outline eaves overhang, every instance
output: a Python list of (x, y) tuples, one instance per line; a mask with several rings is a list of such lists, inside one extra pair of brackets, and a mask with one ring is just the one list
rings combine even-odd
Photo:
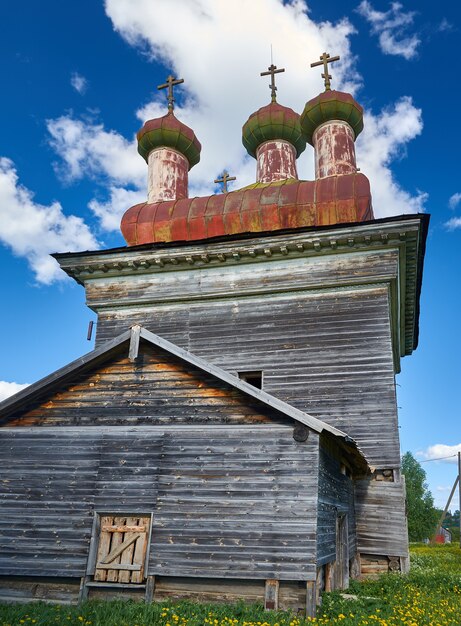
[(393, 291), (391, 315), (394, 329), (394, 345), (397, 372), (399, 357), (410, 354), (418, 346), (419, 328), (419, 307), (424, 258), (429, 219), (428, 214), (408, 214), (400, 216), (378, 219), (367, 222), (284, 230), (276, 233), (244, 234), (208, 239), (202, 241), (149, 244), (98, 251), (70, 253), (61, 253), (53, 255), (66, 273), (82, 285), (100, 279), (109, 280), (138, 275), (184, 270), (189, 268), (206, 269), (228, 265), (263, 263), (287, 258), (316, 257), (335, 254), (345, 254), (393, 249), (397, 250), (399, 258), (399, 275), (392, 287)]

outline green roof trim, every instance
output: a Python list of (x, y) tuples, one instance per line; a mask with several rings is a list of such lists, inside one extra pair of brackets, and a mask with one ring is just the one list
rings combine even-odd
[(176, 150), (185, 156), (189, 163), (189, 170), (200, 161), (201, 144), (196, 137), (194, 132), (187, 126), (178, 120), (171, 111), (161, 118), (159, 118), (147, 121), (137, 134), (138, 144), (138, 152), (147, 162), (149, 153), (153, 150), (160, 147), (167, 147)]
[(306, 141), (301, 128), (300, 120), (300, 116), (290, 108), (282, 106), (276, 102), (271, 103), (252, 114), (242, 128), (242, 141), (245, 148), (251, 156), (256, 157), (256, 153), (259, 146), (266, 141), (275, 140), (283, 140), (292, 144), (295, 148), (297, 157), (303, 152), (306, 146)]
[(363, 129), (363, 109), (350, 94), (331, 90), (321, 93), (320, 95), (306, 103), (304, 110), (300, 117), (301, 126), (306, 140), (309, 144), (313, 145), (313, 135), (316, 129), (323, 123), (334, 120), (341, 120), (347, 122), (353, 130), (356, 138)]

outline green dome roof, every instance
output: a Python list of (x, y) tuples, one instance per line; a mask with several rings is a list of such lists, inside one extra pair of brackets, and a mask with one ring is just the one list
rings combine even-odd
[(147, 162), (149, 153), (155, 148), (164, 147), (168, 147), (176, 150), (185, 156), (189, 163), (189, 170), (200, 161), (201, 145), (194, 133), (190, 128), (178, 120), (171, 110), (163, 117), (147, 121), (137, 134), (138, 144), (138, 152)]
[(300, 120), (300, 116), (290, 108), (282, 106), (276, 102), (272, 102), (268, 105), (261, 108), (256, 112), (252, 114), (242, 128), (242, 142), (247, 151), (251, 156), (256, 157), (257, 148), (264, 142), (272, 140), (284, 140), (292, 144), (296, 148), (297, 157), (303, 152), (306, 146), (306, 142), (301, 129)]
[(350, 94), (331, 90), (327, 90), (315, 98), (306, 103), (304, 110), (300, 117), (302, 129), (306, 140), (309, 144), (313, 145), (313, 135), (315, 130), (322, 124), (328, 121), (337, 120), (341, 120), (346, 122), (352, 127), (356, 138), (363, 129), (363, 109), (354, 99)]

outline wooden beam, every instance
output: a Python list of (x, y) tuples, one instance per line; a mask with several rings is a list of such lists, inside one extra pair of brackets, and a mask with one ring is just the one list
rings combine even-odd
[(155, 584), (155, 576), (150, 575), (152, 576), (147, 576), (146, 585), (145, 598), (145, 602), (148, 603), (152, 603), (154, 598)]
[(140, 325), (134, 325), (131, 329), (130, 343), (129, 352), (129, 359), (131, 362), (135, 361), (138, 355), (141, 329)]
[(105, 532), (118, 532), (123, 533), (128, 532), (132, 533), (133, 532), (143, 533), (147, 530), (145, 526), (123, 525), (105, 525), (100, 529)]
[(89, 583), (90, 577), (88, 576), (82, 576), (81, 579), (78, 598), (78, 604), (82, 603), (88, 599), (89, 589), (87, 585), (88, 581)]
[(96, 566), (97, 568), (101, 566), (109, 563), (121, 554), (124, 550), (138, 539), (140, 535), (134, 535), (127, 539), (126, 539), (113, 550), (101, 561)]
[(138, 571), (142, 570), (140, 564), (117, 563), (97, 563), (96, 569), (115, 570)]
[[(436, 542), (436, 538), (442, 526), (444, 521), (452, 499), (459, 482), (460, 482), (460, 474), (456, 478), (450, 494), (446, 505), (437, 525), (435, 533), (431, 540), (431, 544)], [(461, 493), (461, 486), (460, 491)]]
[(267, 579), (265, 583), (265, 589), (264, 606), (265, 610), (278, 610), (279, 583), (279, 581), (275, 579)]
[(325, 591), (327, 592), (331, 592), (332, 590), (333, 564), (333, 563), (330, 562), (325, 565)]
[(316, 617), (316, 601), (317, 597), (316, 588), (316, 581), (306, 581), (306, 617)]
[(459, 521), (460, 539), (460, 548), (461, 546), (461, 451), (458, 451), (458, 475), (459, 495), (459, 505), (460, 517)]

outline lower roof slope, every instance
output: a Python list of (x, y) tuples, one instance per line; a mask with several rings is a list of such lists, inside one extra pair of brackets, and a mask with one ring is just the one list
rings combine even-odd
[(348, 451), (355, 461), (355, 465), (366, 471), (368, 465), (362, 453), (355, 442), (345, 433), (308, 414), (301, 411), (265, 392), (256, 388), (222, 369), (154, 334), (136, 324), (129, 330), (82, 357), (76, 360), (0, 403), (0, 426), (7, 426), (10, 419), (17, 419), (18, 412), (25, 410), (33, 403), (45, 398), (64, 383), (71, 383), (75, 376), (107, 361), (123, 344), (127, 344), (129, 360), (135, 361), (138, 355), (140, 341), (144, 341), (151, 345), (161, 349), (238, 390), (247, 396), (258, 401), (285, 416), (319, 434), (325, 433), (336, 438)]

